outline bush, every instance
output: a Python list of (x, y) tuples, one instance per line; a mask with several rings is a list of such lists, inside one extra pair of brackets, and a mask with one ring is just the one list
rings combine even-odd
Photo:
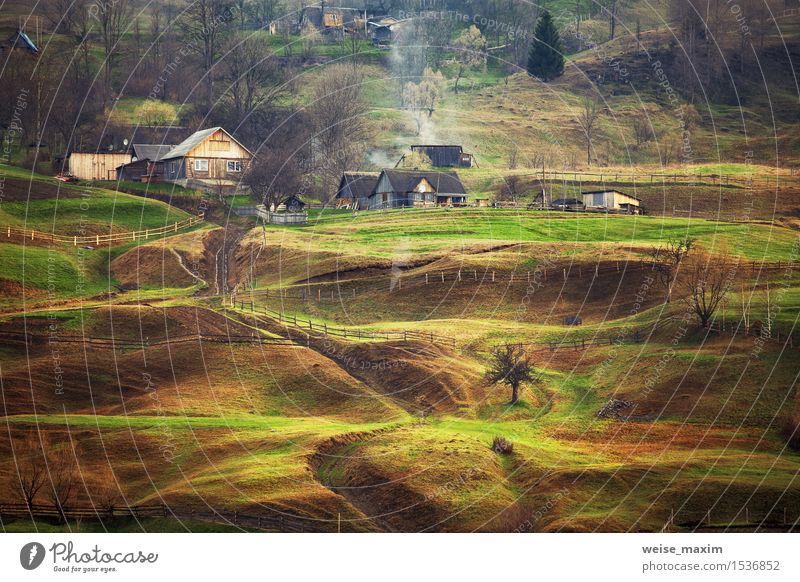
[(505, 438), (501, 436), (495, 436), (492, 445), (492, 449), (496, 454), (503, 455), (508, 455), (513, 453), (513, 443)]

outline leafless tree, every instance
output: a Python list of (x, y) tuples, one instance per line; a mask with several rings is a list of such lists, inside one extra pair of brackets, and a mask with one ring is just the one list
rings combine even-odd
[(188, 47), (200, 57), (202, 70), (205, 76), (206, 100), (209, 105), (213, 101), (214, 93), (214, 72), (213, 67), (234, 17), (234, 12), (231, 7), (231, 0), (187, 0), (188, 5), (182, 16), (179, 26), (183, 33)]
[(300, 193), (302, 186), (302, 174), (298, 161), (292, 154), (291, 147), (280, 149), (267, 149), (260, 151), (252, 161), (243, 179), (243, 183), (250, 188), (252, 198), (257, 202), (264, 204), (268, 210), (273, 210), (288, 196)]
[(119, 484), (110, 465), (106, 464), (91, 470), (91, 482), (89, 487), (89, 491), (93, 504), (95, 508), (106, 512), (112, 514), (122, 498)]
[(507, 345), (495, 350), (485, 377), (489, 385), (505, 384), (512, 389), (511, 405), (516, 404), (519, 400), (519, 390), (523, 383), (533, 383), (537, 381), (530, 357), (525, 354), (524, 350), (521, 346)]
[(655, 272), (658, 278), (660, 285), (664, 288), (665, 296), (665, 304), (670, 302), (674, 285), (680, 266), (689, 255), (695, 245), (695, 239), (688, 237), (683, 238), (670, 238), (665, 245), (657, 247), (650, 251), (650, 255), (652, 260), (652, 268)]
[(708, 328), (716, 312), (730, 290), (732, 276), (735, 272), (735, 264), (727, 257), (713, 256), (698, 256), (693, 259), (684, 270), (686, 274), (684, 285), (686, 294), (685, 301), (688, 307), (703, 328)]
[(99, 26), (99, 31), (104, 51), (104, 76), (105, 96), (106, 100), (110, 98), (112, 93), (113, 74), (121, 51), (120, 41), (132, 17), (132, 6), (128, 0), (114, 0), (116, 1), (93, 4), (89, 9), (90, 15), (98, 20)]
[(13, 454), (16, 461), (17, 473), (17, 479), (13, 481), (20, 496), (28, 507), (32, 506), (41, 489), (47, 482), (47, 468), (40, 438), (36, 431), (31, 431), (22, 437), (12, 439)]
[(79, 484), (79, 473), (74, 453), (70, 445), (66, 445), (62, 448), (52, 450), (47, 457), (47, 467), (49, 474), (49, 484), (46, 491), (51, 502), (60, 513), (62, 521), (66, 521), (65, 511), (68, 505), (74, 500)]
[(596, 98), (586, 97), (581, 100), (581, 108), (578, 114), (577, 120), (580, 128), (584, 136), (587, 150), (587, 164), (591, 167), (592, 148), (597, 122), (601, 113), (601, 109), (600, 104)]

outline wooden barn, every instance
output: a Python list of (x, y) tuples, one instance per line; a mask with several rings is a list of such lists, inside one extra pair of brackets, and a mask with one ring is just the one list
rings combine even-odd
[(383, 209), (440, 206), (465, 206), (467, 202), (467, 195), (463, 184), (455, 172), (383, 170), (369, 199), (369, 209)]
[(121, 151), (73, 151), (65, 156), (63, 164), (63, 173), (84, 180), (118, 180), (117, 168), (132, 161), (132, 152), (126, 149)]
[(611, 212), (616, 212), (634, 214), (640, 214), (641, 210), (641, 199), (616, 190), (601, 190), (582, 193), (583, 203), (587, 210), (597, 210)]
[(456, 145), (413, 145), (411, 148), (412, 152), (424, 154), (430, 159), (434, 167), (452, 167), (471, 168), (474, 164), (474, 155), (464, 152), (462, 146)]
[(163, 165), (158, 163), (167, 154), (176, 146), (172, 145), (145, 144), (134, 144), (132, 161), (117, 168), (117, 176), (119, 180), (141, 181), (144, 182), (160, 180), (163, 176)]
[(336, 208), (349, 208), (355, 210), (366, 210), (369, 206), (369, 197), (377, 184), (380, 174), (376, 172), (345, 172), (341, 178), (339, 188), (336, 195)]

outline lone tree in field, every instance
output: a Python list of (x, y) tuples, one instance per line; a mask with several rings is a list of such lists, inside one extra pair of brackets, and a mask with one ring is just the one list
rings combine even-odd
[(578, 123), (584, 136), (587, 150), (587, 164), (591, 167), (591, 162), (593, 141), (596, 130), (597, 121), (601, 113), (600, 103), (596, 99), (589, 97), (583, 97), (581, 104), (581, 108), (578, 114)]
[(519, 388), (524, 383), (536, 383), (534, 369), (529, 358), (521, 346), (508, 345), (493, 352), (491, 364), (486, 373), (486, 380), (488, 384), (493, 385), (504, 384), (512, 388), (511, 404), (515, 405), (519, 400)]
[(686, 279), (685, 283), (686, 295), (685, 300), (689, 309), (698, 321), (702, 328), (708, 328), (720, 305), (728, 294), (737, 265), (727, 257), (696, 257), (686, 269)]
[(653, 249), (650, 253), (653, 263), (653, 267), (659, 282), (665, 291), (665, 304), (670, 302), (675, 282), (680, 266), (689, 255), (695, 244), (695, 239), (687, 237), (678, 239), (670, 238), (666, 245)]
[(537, 24), (535, 31), (535, 37), (530, 50), (527, 69), (530, 75), (541, 79), (546, 82), (562, 75), (564, 70), (564, 63), (563, 50), (560, 39), (559, 33), (548, 11), (544, 11)]
[(290, 147), (285, 150), (265, 149), (258, 153), (251, 162), (248, 169), (243, 178), (243, 182), (251, 191), (251, 196), (254, 201), (264, 204), (268, 210), (273, 211), (288, 196), (299, 193), (302, 187), (302, 171), (296, 156)]
[(16, 462), (18, 480), (15, 482), (18, 493), (28, 507), (32, 506), (39, 492), (47, 482), (48, 477), (47, 466), (43, 452), (42, 445), (38, 436), (35, 432), (31, 432), (21, 439), (13, 440), (13, 452)]

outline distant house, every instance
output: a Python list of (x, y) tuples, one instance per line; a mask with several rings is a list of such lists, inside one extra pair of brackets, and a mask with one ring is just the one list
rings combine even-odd
[(390, 16), (370, 20), (367, 24), (368, 31), (373, 43), (377, 46), (388, 46), (397, 40), (402, 33), (407, 20), (399, 20)]
[[(243, 175), (253, 157), (250, 151), (220, 126), (196, 132), (179, 144), (170, 148), (165, 154), (159, 146), (139, 146), (142, 155), (148, 159), (147, 171), (144, 175), (150, 179), (174, 183), (181, 186), (214, 191), (218, 189), (231, 190), (239, 187)], [(127, 165), (119, 170), (124, 175), (135, 174), (145, 166), (138, 159), (130, 169)]]
[(30, 38), (23, 30), (19, 29), (7, 39), (7, 40), (0, 45), (0, 51), (5, 51), (22, 50), (36, 56), (39, 56), (39, 49)]
[(575, 211), (576, 210), (583, 210), (585, 207), (583, 201), (579, 199), (575, 198), (560, 198), (552, 201), (551, 205), (551, 209), (568, 211), (569, 210)]
[(290, 213), (298, 213), (303, 212), (307, 204), (296, 195), (292, 195), (281, 202), (277, 210), (280, 211), (284, 211)]
[(377, 184), (380, 174), (376, 172), (345, 172), (341, 178), (339, 187), (336, 197), (336, 204), (337, 208), (351, 208), (355, 210), (366, 210), (369, 206), (369, 198), (374, 189)]
[(465, 189), (456, 172), (382, 170), (374, 189), (369, 198), (369, 209), (383, 209), (434, 206), (464, 206), (467, 202), (467, 197)]
[(474, 155), (464, 152), (462, 146), (456, 145), (413, 145), (411, 148), (412, 152), (424, 154), (430, 159), (434, 167), (452, 167), (469, 168), (474, 166)]
[(599, 191), (585, 192), (582, 194), (583, 198), (583, 203), (587, 210), (603, 210), (611, 212), (623, 212), (631, 214), (639, 214), (641, 211), (641, 199), (615, 190), (601, 190)]
[(320, 2), (320, 5), (304, 7), (300, 14), (299, 27), (301, 31), (308, 26), (312, 26), (322, 34), (338, 38), (343, 38), (345, 32), (355, 32), (363, 29), (363, 12), (353, 8), (335, 7), (327, 6), (325, 2)]

